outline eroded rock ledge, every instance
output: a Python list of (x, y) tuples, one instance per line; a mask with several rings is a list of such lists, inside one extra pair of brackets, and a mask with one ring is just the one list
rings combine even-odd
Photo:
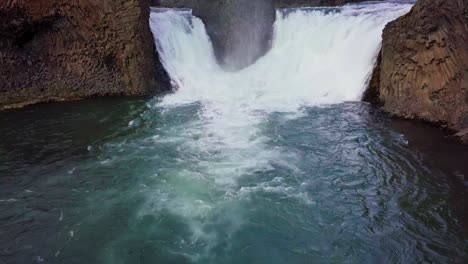
[(48, 0), (2, 0), (0, 6), (0, 109), (15, 107), (46, 101), (71, 100), (86, 97), (108, 95), (144, 95), (168, 89), (168, 79), (157, 57), (148, 22), (149, 14), (149, 0), (129, 0), (121, 1), (107, 0), (97, 1), (77, 0), (73, 1), (65, 0), (52, 1)]
[(468, 126), (468, 0), (419, 0), (410, 13), (403, 17), (387, 25), (384, 31), (382, 49), (380, 61), (372, 79), (366, 99), (375, 103), (381, 104), (386, 111), (399, 116), (412, 119), (419, 119), (434, 123), (458, 132), (464, 142), (468, 144), (468, 133), (463, 133)]

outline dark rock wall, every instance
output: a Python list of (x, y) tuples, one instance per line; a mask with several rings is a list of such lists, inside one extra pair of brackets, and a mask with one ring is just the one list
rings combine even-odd
[(378, 85), (370, 86), (370, 93), (378, 93), (378, 99), (372, 101), (381, 103), (386, 111), (402, 117), (420, 119), (441, 125), (458, 132), (468, 127), (468, 0), (419, 0), (409, 14), (387, 25), (383, 33), (382, 56), (381, 62), (374, 74), (374, 79), (378, 79)]
[(78, 0), (2, 0), (0, 6), (0, 109), (47, 101), (68, 100), (92, 96), (113, 95), (144, 95), (168, 89), (168, 78), (158, 60), (149, 26), (149, 2), (145, 0), (104, 0), (100, 1)]

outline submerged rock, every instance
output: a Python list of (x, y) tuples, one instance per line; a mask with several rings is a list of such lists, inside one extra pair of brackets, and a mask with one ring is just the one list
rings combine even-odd
[[(389, 112), (402, 117), (420, 119), (441, 125), (455, 131), (460, 131), (468, 126), (468, 0), (419, 0), (408, 15), (388, 24), (383, 33), (383, 42), (381, 56), (381, 61), (374, 73), (374, 80), (371, 84), (369, 93), (376, 95), (367, 99), (382, 104), (384, 109)], [(468, 143), (468, 139), (465, 134), (460, 136)]]
[(168, 89), (168, 78), (157, 58), (154, 43), (149, 27), (149, 1), (141, 0), (111, 1), (113, 0), (91, 1), (78, 0), (74, 1), (63, 0), (53, 1), (43, 0), (25, 1), (8, 0), (0, 2), (0, 109), (46, 101), (67, 100), (100, 95), (142, 95)]

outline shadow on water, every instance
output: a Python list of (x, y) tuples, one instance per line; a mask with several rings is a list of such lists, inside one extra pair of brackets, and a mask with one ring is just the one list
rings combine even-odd
[(466, 194), (468, 191), (468, 146), (462, 145), (444, 131), (427, 124), (417, 121), (406, 120), (397, 118), (387, 118), (386, 127), (404, 135), (408, 142), (408, 148), (420, 154), (425, 163), (430, 164), (442, 172), (442, 174), (447, 176), (447, 181), (452, 191), (449, 194), (449, 204), (460, 220), (464, 230), (465, 237), (468, 237), (468, 215), (466, 209), (468, 202), (468, 197)]

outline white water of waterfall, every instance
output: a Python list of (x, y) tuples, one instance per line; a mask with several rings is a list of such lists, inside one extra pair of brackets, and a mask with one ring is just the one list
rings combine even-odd
[[(204, 106), (200, 114), (202, 122), (197, 128), (203, 127), (200, 139), (196, 145), (204, 151), (222, 148), (221, 155), (232, 164), (231, 169), (241, 176), (244, 169), (258, 166), (257, 162), (252, 165), (252, 158), (265, 153), (261, 145), (264, 140), (258, 131), (258, 127), (269, 113), (277, 112), (300, 113), (301, 107), (331, 104), (359, 100), (371, 73), (380, 47), (382, 30), (387, 23), (408, 12), (411, 8), (411, 4), (391, 3), (380, 3), (376, 4), (351, 5), (340, 8), (303, 9), (278, 11), (272, 48), (266, 55), (249, 67), (237, 72), (226, 72), (217, 64), (209, 37), (201, 20), (192, 16), (189, 11), (171, 11), (153, 12), (150, 21), (162, 62), (172, 79), (176, 92), (165, 97), (159, 105), (168, 107), (199, 102)], [(230, 174), (226, 180), (233, 181), (234, 176)]]
[[(176, 91), (158, 101), (157, 106), (169, 111), (174, 108), (195, 104), (200, 104), (198, 119), (182, 125), (170, 138), (181, 143), (178, 149), (182, 149), (188, 160), (181, 160), (185, 169), (181, 171), (177, 168), (167, 173), (171, 175), (170, 187), (153, 197), (149, 201), (185, 219), (189, 224), (196, 239), (214, 241), (217, 234), (204, 234), (204, 226), (209, 224), (208, 217), (223, 208), (235, 211), (226, 213), (228, 219), (239, 218), (241, 213), (233, 206), (226, 206), (232, 197), (239, 197), (260, 187), (269, 191), (280, 191), (310, 202), (299, 191), (290, 186), (282, 186), (280, 177), (253, 187), (244, 187), (239, 184), (239, 179), (260, 171), (270, 170), (272, 163), (293, 167), (294, 154), (277, 147), (272, 147), (267, 143), (272, 140), (263, 133), (262, 126), (272, 113), (286, 113), (292, 118), (302, 115), (302, 109), (312, 106), (321, 106), (359, 100), (371, 73), (380, 47), (382, 30), (387, 23), (408, 12), (412, 5), (397, 3), (374, 3), (333, 8), (282, 10), (277, 12), (272, 49), (254, 64), (238, 72), (226, 72), (217, 64), (211, 43), (202, 21), (187, 11), (163, 10), (152, 13), (150, 22), (162, 62), (171, 78)], [(230, 226), (224, 225), (227, 233), (234, 232), (241, 220), (236, 219)]]
[(270, 52), (253, 65), (243, 70), (233, 73), (224, 71), (217, 65), (209, 38), (206, 33), (203, 22), (186, 11), (153, 12), (151, 16), (151, 25), (163, 63), (179, 91), (165, 98), (164, 104), (175, 104), (205, 101), (224, 107), (231, 107), (249, 112), (257, 110), (271, 111), (294, 111), (303, 106), (339, 103), (346, 101), (359, 100), (373, 67), (381, 41), (381, 34), (385, 24), (410, 11), (411, 4), (387, 3), (379, 4), (355, 5), (346, 6), (340, 9), (306, 9), (291, 11), (278, 11), (273, 46)]

